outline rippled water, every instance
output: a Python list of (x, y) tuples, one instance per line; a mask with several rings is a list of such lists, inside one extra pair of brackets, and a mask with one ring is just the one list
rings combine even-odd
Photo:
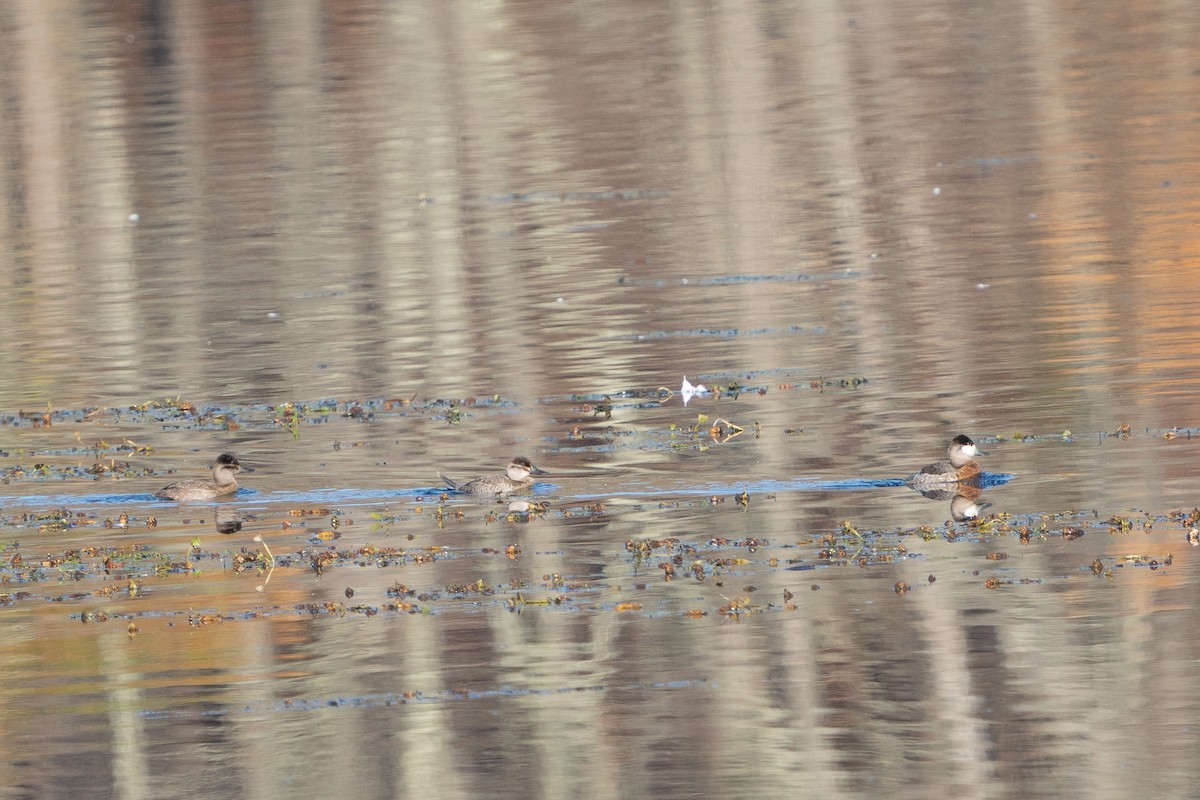
[[(308, 795), (618, 797), (1064, 797), (1186, 796), (1197, 782), (1197, 554), (1185, 537), (1196, 516), (1200, 342), (1192, 304), (1200, 285), (1199, 22), (1188, 3), (1104, 7), (926, 3), (586, 4), (426, 4), (53, 6), (22, 1), (0, 11), (4, 114), (0, 114), (0, 603), (1, 797)], [(963, 431), (987, 448), (983, 521), (953, 521), (950, 498), (925, 499), (901, 481)], [(495, 471), (521, 453), (549, 472), (517, 507), (444, 494), (437, 476)], [(242, 490), (220, 503), (169, 504), (150, 495), (171, 480), (202, 476), (221, 451), (240, 458)], [(683, 377), (708, 390), (683, 401)]]

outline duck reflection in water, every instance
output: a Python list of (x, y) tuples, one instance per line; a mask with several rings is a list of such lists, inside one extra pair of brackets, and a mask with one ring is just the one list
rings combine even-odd
[(969, 521), (979, 518), (985, 510), (990, 507), (991, 503), (981, 500), (982, 490), (979, 486), (968, 483), (961, 483), (950, 488), (918, 490), (923, 496), (935, 500), (949, 500), (951, 518), (957, 522)]
[(218, 507), (215, 516), (215, 526), (218, 533), (225, 534), (232, 534), (238, 532), (242, 529), (243, 522), (240, 513), (233, 509), (221, 507)]
[(543, 502), (533, 502), (525, 500), (510, 500), (507, 505), (507, 512), (506, 519), (510, 522), (527, 523), (534, 519), (543, 518), (550, 505)]

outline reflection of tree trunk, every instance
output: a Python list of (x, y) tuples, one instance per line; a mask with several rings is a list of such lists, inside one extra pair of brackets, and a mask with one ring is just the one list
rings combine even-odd
[(35, 230), (55, 230), (65, 226), (66, 187), (62, 141), (62, 111), (59, 93), (62, 61), (56, 49), (52, 16), (63, 16), (56, 3), (39, 0), (19, 0), (14, 22), (19, 32), (16, 38), (21, 54), (13, 61), (18, 77), (18, 102), (24, 124), (21, 130), (23, 181), (26, 191), (26, 227)]

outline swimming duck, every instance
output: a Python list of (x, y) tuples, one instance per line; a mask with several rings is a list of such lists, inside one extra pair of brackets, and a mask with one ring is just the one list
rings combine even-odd
[(954, 437), (947, 449), (949, 460), (937, 462), (927, 465), (907, 479), (907, 483), (917, 489), (945, 487), (950, 484), (965, 482), (978, 478), (982, 471), (975, 459), (976, 455), (988, 455), (983, 451), (979, 450), (976, 445), (969, 437), (960, 434)]
[(241, 469), (238, 461), (232, 454), (221, 454), (212, 468), (213, 480), (197, 479), (188, 479), (171, 484), (154, 493), (154, 497), (160, 499), (178, 501), (209, 500), (236, 492), (239, 486), (234, 476)]
[(534, 482), (532, 475), (546, 475), (547, 473), (532, 464), (530, 460), (523, 456), (518, 456), (510, 462), (504, 474), (485, 475), (462, 484), (439, 473), (437, 474), (452, 490), (475, 495), (504, 495), (517, 491), (528, 489)]

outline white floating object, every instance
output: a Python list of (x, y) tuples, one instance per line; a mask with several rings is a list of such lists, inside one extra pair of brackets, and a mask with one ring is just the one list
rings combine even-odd
[(708, 391), (704, 385), (694, 385), (689, 382), (684, 375), (680, 392), (685, 407), (693, 396), (705, 394)]

